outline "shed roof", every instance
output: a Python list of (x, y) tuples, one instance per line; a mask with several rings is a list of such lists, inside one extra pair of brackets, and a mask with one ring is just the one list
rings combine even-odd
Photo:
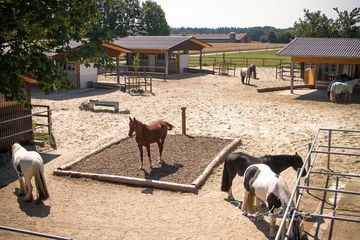
[(360, 38), (296, 38), (279, 51), (277, 55), (285, 56), (300, 57), (309, 57), (332, 58), (351, 58), (360, 59)]
[[(122, 46), (133, 51), (137, 49), (152, 50), (166, 51), (167, 50), (195, 50), (200, 49), (211, 46), (211, 45), (201, 41), (191, 36), (127, 36), (129, 37), (120, 38), (113, 40), (115, 41), (110, 42), (115, 45)], [(193, 49), (195, 47), (198, 49)]]

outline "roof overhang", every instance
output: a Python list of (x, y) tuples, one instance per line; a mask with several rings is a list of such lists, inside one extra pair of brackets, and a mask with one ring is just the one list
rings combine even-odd
[(108, 48), (119, 52), (119, 54), (122, 53), (129, 53), (132, 51), (130, 50), (125, 48), (118, 45), (106, 42), (103, 42), (101, 46), (105, 48)]
[(292, 62), (299, 62), (318, 63), (339, 64), (360, 64), (360, 59), (352, 58), (336, 58), (318, 57), (314, 57), (302, 56), (304, 57), (298, 56), (292, 56), (291, 59)]
[(211, 47), (213, 46), (207, 43), (192, 37), (191, 39), (190, 37), (190, 41), (194, 43), (203, 47)]

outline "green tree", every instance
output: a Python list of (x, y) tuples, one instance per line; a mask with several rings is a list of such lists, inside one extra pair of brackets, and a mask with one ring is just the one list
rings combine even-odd
[(144, 35), (151, 35), (155, 36), (158, 35), (162, 36), (169, 35), (170, 33), (170, 28), (166, 20), (164, 11), (162, 10), (161, 6), (156, 3), (156, 2), (149, 0), (147, 1), (146, 1), (142, 4), (140, 21), (140, 25), (141, 33)]
[(359, 25), (360, 21), (360, 8), (356, 8), (351, 11), (352, 12), (344, 11), (342, 12), (337, 9), (339, 8), (334, 8), (338, 15), (338, 20), (337, 18), (334, 25), (337, 30), (337, 37), (352, 38), (359, 38), (360, 36), (360, 29)]
[[(57, 67), (49, 55), (59, 52), (64, 57), (64, 61), (74, 61), (78, 60), (85, 64), (92, 63), (99, 65), (111, 65), (112, 61), (101, 49), (102, 42), (111, 40), (115, 36), (128, 34), (129, 29), (124, 27), (136, 13), (136, 7), (133, 15), (127, 15), (119, 9), (127, 3), (132, 3), (136, 6), (137, 1), (125, 0), (64, 0), (60, 1), (26, 0), (2, 0), (0, 4), (1, 25), (0, 32), (0, 93), (4, 95), (7, 100), (15, 100), (25, 104), (26, 97), (23, 93), (24, 82), (20, 79), (17, 74), (30, 75), (38, 81), (41, 89), (47, 93), (54, 82), (65, 79), (65, 75), (62, 70)], [(75, 49), (70, 48), (69, 43), (73, 40), (79, 42), (81, 46)], [(111, 5), (115, 3), (115, 9), (111, 11)], [(133, 20), (134, 25), (138, 20)]]
[(295, 22), (292, 32), (295, 37), (333, 37), (335, 34), (334, 23), (333, 19), (329, 19), (326, 15), (323, 14), (322, 15), (320, 11), (312, 12), (306, 9), (304, 9), (304, 19), (299, 18), (299, 22)]
[(278, 42), (277, 36), (276, 35), (274, 31), (270, 31), (267, 35), (267, 39), (269, 43), (274, 43)]

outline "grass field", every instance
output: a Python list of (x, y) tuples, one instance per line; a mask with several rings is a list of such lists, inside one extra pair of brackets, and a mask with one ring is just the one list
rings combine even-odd
[[(290, 57), (286, 57), (275, 55), (279, 50), (271, 50), (267, 51), (259, 51), (249, 52), (227, 53), (225, 51), (225, 61), (235, 64), (239, 66), (246, 66), (250, 64), (254, 64), (258, 66), (271, 66), (273, 67), (283, 62), (290, 62)], [(212, 66), (216, 62), (223, 62), (223, 53), (219, 53), (217, 54), (208, 54), (203, 56), (203, 66)], [(199, 56), (191, 56), (189, 61), (191, 67), (195, 67), (199, 65)]]
[[(211, 43), (212, 47), (204, 48), (203, 53), (203, 66), (212, 66), (216, 62), (223, 62), (223, 55), (225, 52), (225, 58), (226, 62), (229, 62), (238, 66), (246, 66), (250, 64), (254, 64), (258, 66), (262, 66), (273, 67), (281, 63), (286, 62), (290, 62), (290, 57), (277, 56), (276, 54), (280, 49), (286, 45), (282, 43), (268, 43), (253, 42), (249, 43)], [(199, 52), (191, 52), (192, 56), (190, 55), (189, 63), (190, 67), (195, 67), (199, 66)]]

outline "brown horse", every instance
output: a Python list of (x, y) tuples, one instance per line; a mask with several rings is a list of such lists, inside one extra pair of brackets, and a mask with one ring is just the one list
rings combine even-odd
[(135, 131), (136, 135), (136, 141), (138, 145), (140, 153), (141, 161), (140, 170), (143, 169), (143, 146), (147, 147), (147, 151), (150, 164), (150, 168), (152, 168), (152, 165), (150, 153), (150, 144), (157, 142), (159, 149), (159, 163), (163, 162), (161, 158), (163, 149), (164, 142), (167, 135), (167, 130), (171, 130), (174, 126), (167, 122), (163, 120), (158, 120), (147, 125), (142, 123), (134, 118), (132, 120), (129, 116), (130, 121), (129, 124), (129, 137), (131, 137)]

